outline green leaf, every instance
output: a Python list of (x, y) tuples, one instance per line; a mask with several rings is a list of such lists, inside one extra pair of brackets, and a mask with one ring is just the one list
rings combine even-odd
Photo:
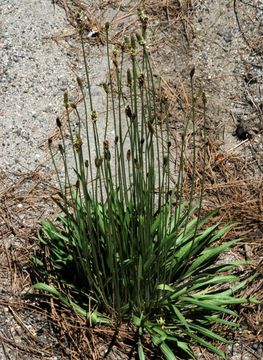
[(44, 263), (38, 258), (34, 256), (30, 256), (30, 259), (36, 267), (43, 267), (44, 265)]
[(100, 323), (102, 323), (109, 324), (109, 320), (105, 317), (101, 315), (100, 316), (96, 310), (92, 312), (88, 312), (73, 302), (65, 296), (60, 293), (55, 287), (44, 283), (38, 283), (34, 285), (33, 284), (33, 289), (47, 292), (51, 294), (53, 296), (58, 298), (62, 303), (70, 308), (80, 315), (88, 319), (90, 319), (93, 324)]
[(160, 346), (160, 348), (162, 352), (167, 360), (176, 360), (176, 358), (174, 354), (170, 348), (166, 343), (162, 343)]
[[(180, 246), (179, 250), (175, 252), (174, 256), (182, 262), (200, 252), (209, 241), (209, 237), (217, 227), (219, 225), (217, 224), (216, 224), (202, 232), (202, 234), (193, 238), (192, 237), (186, 240), (184, 239), (183, 243)], [(191, 236), (195, 234), (193, 233), (193, 234)], [(194, 228), (193, 231), (194, 232)]]
[(195, 271), (201, 266), (205, 263), (209, 261), (225, 251), (227, 249), (239, 241), (240, 240), (232, 240), (222, 245), (217, 247), (204, 250), (202, 255), (196, 259), (193, 263), (189, 268), (186, 273), (187, 275), (191, 274)]
[(136, 317), (138, 316), (133, 315), (132, 320), (135, 326), (138, 327), (138, 328), (142, 326), (142, 318)]
[(217, 341), (228, 344), (231, 343), (231, 342), (219, 335), (218, 335), (212, 331), (208, 329), (194, 323), (191, 323), (189, 324), (190, 328), (191, 328), (198, 331), (200, 333), (201, 333), (207, 337), (211, 338), (212, 340)]
[(145, 360), (145, 356), (142, 344), (140, 343), (142, 342), (138, 343), (138, 352), (139, 360)]
[[(226, 233), (230, 231), (230, 230), (233, 226), (233, 224), (227, 224), (224, 226), (216, 232), (214, 236), (211, 239), (210, 244), (216, 241), (217, 240), (221, 239)], [(238, 241), (241, 239), (235, 239)]]
[(194, 354), (189, 347), (187, 343), (182, 341), (176, 340), (177, 346), (191, 357), (191, 358), (195, 358), (195, 355)]
[(43, 283), (38, 283), (32, 286), (32, 288), (36, 290), (44, 291), (48, 292), (52, 295), (56, 297), (60, 297), (61, 295), (56, 289), (56, 288), (47, 284)]
[(212, 352), (218, 355), (223, 359), (226, 359), (226, 357), (225, 353), (213, 345), (209, 342), (198, 336), (192, 333), (190, 334), (188, 334), (188, 335), (200, 344), (204, 346)]
[(170, 299), (174, 301), (176, 298), (180, 298), (179, 297), (187, 292), (188, 292), (188, 288), (187, 287), (183, 285), (182, 288), (177, 291), (174, 292), (170, 297)]
[(242, 281), (237, 283), (237, 285), (231, 287), (231, 288), (224, 292), (227, 295), (231, 295), (238, 291), (242, 289), (246, 286), (253, 280), (258, 276), (257, 272), (246, 279)]
[(171, 308), (173, 312), (182, 325), (187, 328), (187, 329), (190, 333), (191, 331), (189, 327), (189, 325), (187, 321), (184, 316), (180, 311), (175, 305), (172, 305)]
[(224, 307), (218, 306), (216, 300), (216, 296), (214, 300), (215, 301), (209, 300), (202, 300), (196, 299), (192, 297), (181, 297), (180, 300), (189, 304), (195, 305), (201, 308), (203, 308), (211, 310), (215, 312), (226, 313), (233, 316), (238, 317), (238, 314), (235, 312), (229, 309)]
[(190, 295), (194, 298), (196, 298), (199, 300), (206, 300), (214, 302), (218, 305), (226, 305), (241, 304), (250, 302), (251, 299), (226, 296), (225, 293), (205, 294), (199, 294), (201, 293), (197, 294)]
[(153, 326), (151, 330), (157, 334), (159, 335), (159, 341), (161, 342), (165, 341), (168, 335), (167, 334), (167, 333), (164, 328), (161, 327), (161, 325), (157, 325)]
[(48, 238), (52, 239), (56, 239), (56, 240), (60, 239), (67, 242), (69, 241), (68, 237), (64, 236), (61, 232), (52, 222), (48, 220), (45, 220), (41, 222), (41, 227), (44, 232)]
[(156, 346), (160, 346), (160, 345), (162, 341), (160, 337), (156, 335), (151, 335), (151, 339), (154, 345)]
[(171, 287), (171, 286), (164, 284), (159, 284), (157, 287), (158, 290), (173, 292), (174, 292), (174, 288)]
[[(155, 326), (151, 327), (146, 325), (146, 327), (150, 334), (153, 342), (156, 346), (160, 347), (161, 350), (167, 360), (176, 360), (176, 358), (174, 354), (170, 348), (165, 342), (166, 338), (167, 338), (167, 334), (165, 330), (158, 326)], [(157, 334), (159, 335), (154, 335)]]
[(193, 352), (190, 348), (188, 344), (188, 342), (185, 342), (176, 338), (175, 336), (168, 336), (167, 338), (167, 342), (175, 342), (178, 348), (182, 350), (190, 356), (190, 358), (196, 359), (194, 358), (196, 358)]
[(205, 317), (211, 324), (213, 323), (217, 323), (231, 327), (238, 328), (241, 326), (239, 325), (241, 324), (237, 323), (223, 319), (219, 317), (216, 315), (212, 316), (205, 316)]
[[(199, 281), (197, 279), (196, 284), (195, 284), (189, 288), (189, 291), (192, 291), (201, 287), (203, 287), (209, 285), (214, 285), (223, 283), (227, 284), (231, 282), (233, 282), (239, 280), (239, 278), (238, 276), (230, 275), (218, 275), (220, 276), (215, 276), (212, 278), (208, 280), (203, 280), (203, 279)], [(209, 289), (205, 290), (208, 291)]]
[(151, 227), (151, 235), (154, 236), (156, 232), (156, 231), (159, 227), (160, 226), (161, 218), (160, 214), (158, 214), (154, 222)]

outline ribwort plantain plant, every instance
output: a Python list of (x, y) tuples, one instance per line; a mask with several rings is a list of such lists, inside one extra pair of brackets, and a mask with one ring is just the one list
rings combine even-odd
[[(71, 146), (67, 146), (66, 134), (61, 122), (57, 119), (61, 140), (59, 151), (64, 167), (64, 177), (62, 181), (58, 168), (56, 155), (51, 139), (49, 146), (60, 189), (59, 197), (53, 197), (61, 212), (56, 221), (45, 220), (40, 223), (39, 247), (48, 251), (48, 258), (37, 254), (32, 260), (38, 272), (45, 281), (34, 285), (34, 289), (47, 292), (88, 320), (88, 324), (105, 324), (125, 322), (132, 322), (137, 330), (137, 352), (140, 360), (144, 359), (145, 339), (151, 339), (152, 343), (160, 349), (166, 359), (176, 359), (177, 352), (194, 359), (193, 345), (200, 344), (224, 359), (225, 353), (214, 345), (214, 341), (228, 343), (226, 339), (213, 331), (212, 324), (221, 324), (232, 329), (240, 326), (233, 320), (226, 320), (225, 315), (230, 315), (234, 320), (238, 315), (232, 305), (256, 301), (235, 295), (252, 279), (241, 280), (234, 274), (237, 263), (223, 264), (215, 260), (239, 240), (233, 240), (214, 245), (229, 231), (231, 224), (220, 227), (219, 223), (208, 226), (208, 221), (217, 211), (212, 211), (201, 218), (201, 200), (196, 205), (193, 200), (195, 181), (194, 177), (189, 199), (183, 199), (184, 157), (186, 150), (185, 138), (189, 124), (195, 127), (195, 99), (192, 95), (192, 108), (186, 123), (176, 170), (176, 183), (172, 182), (172, 159), (166, 100), (160, 101), (160, 88), (158, 78), (154, 75), (147, 49), (147, 19), (144, 13), (140, 12), (142, 31), (126, 40), (122, 46), (111, 53), (109, 41), (109, 23), (105, 27), (107, 44), (108, 78), (104, 84), (106, 116), (95, 110), (83, 38), (82, 42), (86, 80), (76, 79), (83, 98), (84, 117), (75, 105), (71, 105), (65, 93), (64, 101), (67, 117), (67, 128)], [(115, 137), (112, 142), (108, 136), (110, 120), (113, 124)], [(204, 124), (206, 120), (206, 97), (202, 94)], [(74, 177), (71, 172), (69, 161), (70, 151), (74, 160)], [(71, 109), (75, 114), (78, 126), (74, 129), (71, 119)], [(98, 128), (105, 127), (104, 137), (100, 138)], [(193, 90), (194, 68), (190, 75)]]

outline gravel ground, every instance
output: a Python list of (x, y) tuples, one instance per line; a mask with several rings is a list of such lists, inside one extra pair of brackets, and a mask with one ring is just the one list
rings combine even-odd
[(1, 28), (0, 39), (0, 72), (1, 76), (0, 85), (0, 114), (1, 128), (0, 133), (1, 145), (1, 167), (5, 170), (23, 172), (27, 170), (31, 170), (42, 162), (45, 154), (41, 146), (54, 127), (56, 115), (62, 111), (63, 93), (74, 86), (74, 77), (67, 64), (68, 58), (66, 51), (58, 47), (55, 42), (48, 40), (50, 36), (68, 27), (63, 10), (58, 7), (54, 8), (50, 0), (2, 0), (0, 4), (0, 24)]
[[(50, 170), (47, 150), (43, 145), (54, 129), (56, 116), (60, 115), (63, 109), (63, 92), (72, 90), (75, 86), (75, 77), (68, 63), (70, 59), (74, 59), (74, 54), (68, 52), (68, 46), (59, 46), (50, 38), (55, 34), (60, 34), (65, 31), (72, 31), (66, 19), (64, 10), (58, 7), (54, 8), (50, 0), (0, 0), (0, 127), (0, 137), (1, 177), (0, 192), (9, 186), (12, 180), (17, 178), (20, 174), (29, 172), (38, 167), (46, 172)], [(62, 357), (53, 355), (55, 344), (53, 334), (45, 319), (30, 312), (13, 308), (18, 317), (11, 313), (5, 301), (16, 302), (16, 296), (24, 290), (20, 288), (15, 289), (10, 272), (5, 266), (5, 256), (3, 251), (1, 255), (1, 263), (0, 322), (0, 332), (1, 338), (0, 359), (36, 359), (41, 358), (54, 360)], [(28, 247), (18, 234), (2, 239), (0, 225), (0, 235), (1, 241), (7, 240), (13, 245), (18, 244), (24, 248)], [(18, 215), (15, 221), (16, 225), (23, 228), (27, 221)], [(14, 198), (14, 207), (24, 211), (26, 206), (21, 204)], [(22, 350), (32, 347), (30, 356)], [(8, 341), (18, 346), (9, 348)], [(21, 185), (20, 191), (24, 192), (25, 188)], [(3, 177), (6, 172), (10, 173), (8, 177)], [(20, 325), (15, 319), (21, 319)], [(20, 327), (23, 323), (27, 328)], [(32, 181), (26, 185), (32, 186)]]

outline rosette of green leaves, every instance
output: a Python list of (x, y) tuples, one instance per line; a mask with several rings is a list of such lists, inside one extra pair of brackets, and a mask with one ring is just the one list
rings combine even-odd
[[(106, 31), (109, 77), (104, 86), (106, 100), (105, 135), (101, 147), (98, 129), (100, 116), (93, 107), (91, 87), (83, 40), (84, 63), (87, 77), (87, 89), (79, 78), (78, 84), (84, 100), (85, 117), (82, 119), (75, 105), (71, 106), (78, 120), (78, 132), (74, 133), (71, 121), (67, 93), (64, 98), (76, 178), (74, 186), (70, 175), (65, 133), (59, 118), (56, 123), (60, 131), (62, 142), (59, 147), (64, 166), (65, 180), (61, 181), (51, 141), (49, 145), (60, 188), (60, 198), (54, 198), (62, 213), (55, 222), (48, 220), (41, 222), (41, 229), (38, 240), (41, 252), (32, 259), (39, 273), (45, 281), (34, 285), (35, 289), (47, 292), (94, 324), (125, 321), (133, 322), (137, 328), (139, 359), (144, 359), (144, 340), (150, 338), (154, 345), (159, 347), (166, 359), (176, 359), (176, 353), (183, 353), (187, 356), (194, 358), (192, 346), (198, 344), (224, 358), (224, 352), (215, 346), (214, 342), (228, 343), (225, 338), (213, 331), (212, 325), (217, 324), (232, 328), (239, 327), (234, 320), (238, 315), (234, 309), (234, 305), (257, 301), (240, 297), (238, 293), (253, 277), (243, 280), (235, 273), (238, 263), (225, 264), (216, 260), (239, 240), (217, 243), (230, 230), (230, 224), (220, 227), (219, 223), (208, 225), (216, 210), (201, 218), (201, 198), (198, 206), (193, 206), (194, 181), (195, 168), (193, 171), (193, 182), (189, 200), (185, 203), (182, 195), (185, 142), (182, 143), (177, 170), (177, 184), (171, 183), (171, 142), (169, 138), (168, 108), (152, 70), (146, 44), (147, 17), (141, 12), (142, 32), (128, 39), (121, 49), (119, 57), (116, 48), (111, 59), (107, 24)], [(112, 152), (107, 133), (109, 119), (113, 120), (115, 136)], [(189, 122), (195, 130), (195, 99), (193, 95), (193, 103), (190, 115), (186, 122), (185, 136)], [(127, 69), (127, 84), (124, 83), (125, 55), (128, 51), (132, 67)], [(90, 144), (90, 136), (93, 136), (95, 147), (95, 159)], [(57, 289), (56, 283), (68, 291), (63, 293)], [(203, 95), (204, 117), (206, 100)], [(195, 166), (195, 148), (192, 160)], [(191, 71), (191, 84), (194, 75)]]

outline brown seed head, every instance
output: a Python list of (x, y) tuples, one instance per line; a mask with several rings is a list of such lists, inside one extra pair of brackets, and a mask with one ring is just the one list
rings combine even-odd
[(101, 158), (96, 158), (95, 161), (95, 165), (98, 169), (100, 167), (103, 161), (103, 159)]
[(109, 92), (109, 88), (108, 84), (104, 83), (102, 85), (104, 90), (106, 94), (109, 94), (110, 90)]
[(190, 72), (190, 74), (191, 80), (194, 76), (195, 72), (195, 66), (193, 66)]
[(77, 77), (77, 82), (79, 87), (82, 88), (83, 86), (83, 85), (82, 81), (80, 77)]
[(58, 147), (61, 154), (62, 156), (65, 152), (64, 149), (61, 143), (60, 145), (59, 143)]
[(68, 94), (66, 91), (64, 94), (64, 105), (67, 110), (69, 106), (68, 101)]
[(61, 128), (62, 124), (59, 117), (56, 118), (56, 123), (57, 127)]
[(79, 136), (77, 135), (75, 139), (74, 138), (73, 146), (74, 148), (77, 152), (80, 151), (83, 144), (83, 142)]
[(109, 150), (105, 150), (104, 153), (104, 159), (108, 161), (110, 161), (111, 158), (111, 154)]
[(203, 92), (202, 95), (202, 100), (204, 105), (208, 104), (207, 103), (207, 98), (205, 92)]
[(131, 118), (132, 116), (132, 114), (131, 109), (129, 105), (127, 105), (125, 109), (125, 112), (128, 118)]
[(139, 76), (138, 81), (140, 89), (141, 88), (143, 87), (145, 80), (145, 76), (142, 72)]
[(98, 117), (98, 113), (94, 110), (93, 110), (91, 115), (91, 119), (94, 121), (96, 121)]
[(132, 84), (132, 78), (131, 71), (129, 68), (127, 71), (127, 82), (128, 86), (131, 86)]
[(166, 167), (167, 166), (169, 161), (169, 157), (168, 156), (164, 156), (163, 161), (163, 166)]
[(108, 31), (110, 27), (110, 23), (108, 22), (105, 23), (105, 27), (106, 33)]
[(104, 150), (109, 150), (109, 142), (106, 138), (103, 143), (103, 146)]

